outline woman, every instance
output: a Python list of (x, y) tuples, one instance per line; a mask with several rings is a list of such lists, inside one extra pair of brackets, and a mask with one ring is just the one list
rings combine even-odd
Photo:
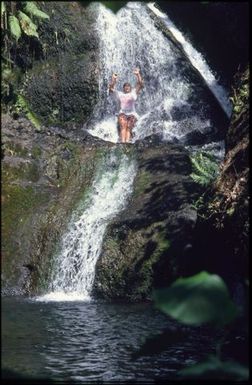
[(143, 87), (143, 81), (138, 68), (137, 68), (132, 72), (136, 75), (137, 81), (135, 88), (132, 89), (130, 83), (125, 83), (123, 86), (123, 92), (115, 90), (115, 86), (118, 78), (117, 74), (114, 73), (112, 76), (112, 80), (109, 86), (109, 92), (114, 94), (119, 99), (120, 103), (120, 109), (118, 117), (118, 121), (120, 136), (120, 140), (122, 143), (129, 142), (132, 137), (132, 130), (137, 120), (138, 115), (135, 110), (135, 102), (140, 91)]

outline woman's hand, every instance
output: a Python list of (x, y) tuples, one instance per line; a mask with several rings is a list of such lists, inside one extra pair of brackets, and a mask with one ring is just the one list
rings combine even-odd
[(139, 68), (135, 68), (133, 71), (133, 72), (136, 76), (140, 74), (140, 69)]
[(118, 77), (117, 73), (113, 73), (112, 76), (112, 81), (116, 81)]

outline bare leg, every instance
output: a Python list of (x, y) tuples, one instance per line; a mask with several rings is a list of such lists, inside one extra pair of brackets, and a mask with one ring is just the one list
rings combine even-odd
[(124, 143), (127, 141), (127, 119), (125, 115), (124, 114), (120, 114), (118, 117), (118, 121), (120, 132), (120, 140), (123, 144)]
[(129, 142), (131, 140), (132, 136), (132, 130), (137, 120), (135, 117), (135, 116), (132, 115), (127, 118), (127, 132), (126, 141)]

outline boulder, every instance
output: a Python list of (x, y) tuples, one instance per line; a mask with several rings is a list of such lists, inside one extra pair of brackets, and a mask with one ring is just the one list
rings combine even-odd
[(94, 138), (86, 132), (82, 131), (82, 135), (74, 134), (67, 130), (59, 130), (55, 127), (43, 128), (38, 132), (34, 131), (32, 124), (25, 118), (14, 120), (8, 115), (2, 115), (2, 140), (3, 144), (2, 159), (2, 286), (3, 294), (27, 294), (32, 295), (44, 292), (47, 287), (54, 253), (66, 228), (73, 211), (83, 197), (92, 182), (96, 169), (103, 154), (108, 151), (112, 144)]
[(77, 124), (81, 125), (88, 120), (96, 103), (98, 95), (98, 69), (97, 64), (98, 42), (95, 29), (95, 16), (93, 8), (83, 7), (77, 2), (46, 2), (40, 7), (50, 16), (50, 20), (42, 22), (39, 27), (39, 34), (42, 47), (42, 58), (34, 62), (33, 67), (27, 71), (20, 87), (20, 93), (25, 99), (29, 108), (44, 125), (63, 125), (67, 126)]
[(197, 187), (190, 176), (191, 170), (191, 164), (188, 152), (180, 145), (162, 143), (157, 136), (152, 136), (142, 141), (135, 142), (135, 149), (138, 162), (138, 171), (134, 183), (134, 191), (128, 207), (122, 212), (109, 224), (104, 241), (101, 255), (97, 263), (93, 294), (106, 299), (126, 299), (130, 301), (141, 300), (149, 298), (152, 288), (166, 286), (179, 275), (183, 273), (195, 223), (198, 215), (191, 204), (198, 194)]

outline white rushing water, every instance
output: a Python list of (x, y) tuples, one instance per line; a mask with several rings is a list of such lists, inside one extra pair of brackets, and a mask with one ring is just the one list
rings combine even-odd
[(214, 74), (210, 68), (202, 54), (195, 49), (190, 42), (174, 24), (167, 15), (159, 10), (155, 7), (155, 3), (149, 3), (148, 6), (156, 15), (162, 19), (165, 25), (174, 36), (176, 39), (182, 46), (188, 58), (193, 65), (200, 73), (203, 78), (204, 78), (210, 89), (213, 93), (228, 117), (230, 117), (232, 110), (232, 106), (228, 97), (227, 92), (224, 87), (219, 84)]
[[(144, 78), (145, 86), (141, 92), (136, 103), (136, 109), (140, 117), (134, 129), (134, 141), (155, 133), (162, 135), (163, 140), (172, 141), (180, 141), (187, 134), (195, 130), (205, 134), (216, 130), (215, 123), (211, 116), (211, 112), (201, 96), (198, 84), (189, 79), (182, 62), (181, 57), (170, 41), (157, 29), (146, 5), (140, 2), (130, 2), (115, 14), (101, 4), (94, 4), (97, 8), (97, 31), (100, 38), (99, 73), (99, 82), (100, 95), (90, 134), (112, 142), (118, 142), (117, 116), (119, 107), (113, 97), (107, 93), (113, 71), (119, 74), (117, 89), (122, 90), (123, 83), (127, 81), (134, 85), (136, 81), (133, 71), (134, 67), (139, 67)], [(203, 57), (191, 50), (192, 54), (188, 55), (189, 60), (194, 59), (200, 66), (202, 75), (206, 80), (211, 78), (209, 70), (203, 63)], [(215, 80), (215, 88), (222, 96), (223, 106), (228, 100), (228, 96)]]
[[(42, 297), (38, 297), (37, 300), (44, 301), (65, 301), (90, 300), (91, 291), (95, 275), (95, 269), (96, 263), (101, 251), (103, 237), (109, 221), (124, 208), (131, 193), (136, 170), (135, 162), (119, 149), (115, 149), (109, 153), (98, 171), (92, 187), (87, 201), (85, 201), (84, 209), (79, 208), (73, 215), (66, 233), (63, 237), (60, 250), (55, 259), (52, 274), (50, 292)], [(79, 205), (83, 206), (83, 202)]]
[[(193, 78), (183, 64), (185, 60), (171, 42), (156, 27), (146, 4), (139, 2), (130, 2), (116, 14), (98, 2), (90, 5), (95, 8), (97, 15), (96, 25), (100, 41), (99, 68), (99, 102), (93, 116), (90, 133), (107, 141), (118, 142), (117, 116), (118, 106), (112, 96), (108, 94), (108, 86), (113, 72), (119, 73), (118, 89), (122, 89), (123, 83), (127, 81), (134, 85), (136, 80), (132, 70), (139, 66), (146, 85), (137, 99), (136, 109), (140, 117), (134, 129), (133, 142), (154, 133), (158, 134), (165, 141), (177, 141), (183, 143), (184, 137), (195, 130), (206, 135), (216, 130), (216, 123), (212, 117), (212, 111), (204, 97), (201, 83)], [(73, 215), (54, 261), (49, 292), (37, 300), (46, 301), (65, 301), (90, 300), (95, 274), (95, 266), (101, 252), (103, 238), (108, 222), (124, 208), (131, 193), (136, 169), (134, 161), (127, 156), (120, 145), (109, 153), (100, 166), (88, 197), (80, 205)], [(184, 48), (191, 61), (195, 60), (202, 75), (206, 79), (211, 77), (201, 55), (197, 55), (192, 47), (187, 51), (188, 44), (184, 41)], [(217, 154), (220, 160), (224, 151), (222, 143), (208, 141), (202, 148)], [(159, 17), (165, 19), (167, 26), (174, 34), (179, 41), (184, 40), (166, 16), (160, 13)], [(213, 81), (217, 93), (223, 91)], [(218, 101), (224, 103), (225, 96)]]

